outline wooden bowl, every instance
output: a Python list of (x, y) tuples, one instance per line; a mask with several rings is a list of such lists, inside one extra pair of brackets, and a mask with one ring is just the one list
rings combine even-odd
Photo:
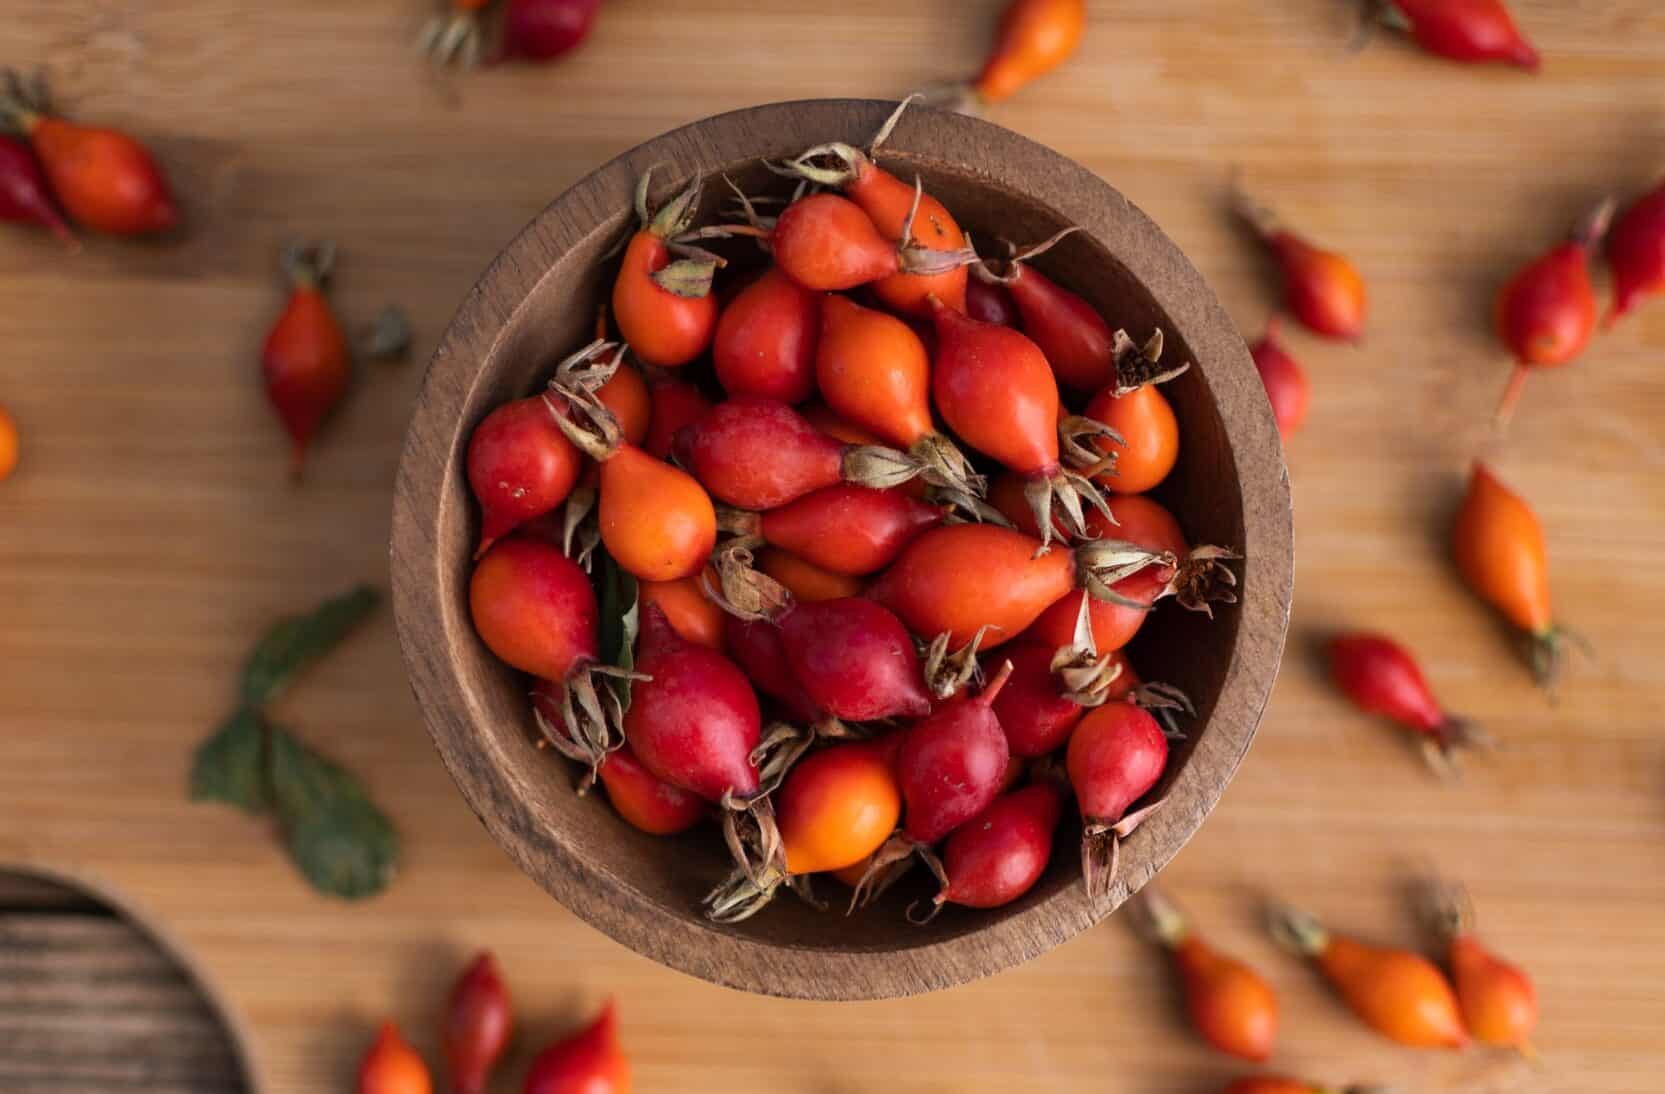
[[(856, 917), (814, 910), (787, 896), (738, 926), (712, 926), (698, 913), (698, 899), (726, 870), (721, 840), (708, 829), (665, 840), (640, 834), (615, 816), (601, 794), (574, 796), (574, 774), (558, 757), (536, 748), (525, 679), (495, 660), (471, 629), (466, 592), (478, 518), (462, 473), (467, 438), (491, 407), (534, 390), (557, 359), (588, 340), (605, 287), (604, 257), (630, 227), (632, 189), (639, 174), (657, 165), (656, 201), (695, 173), (728, 173), (749, 190), (770, 186), (763, 164), (829, 140), (864, 145), (895, 105), (886, 102), (822, 100), (765, 105), (696, 122), (639, 146), (579, 182), (552, 203), (497, 257), (462, 305), (434, 355), (407, 436), (396, 487), (391, 550), (396, 622), (413, 687), (441, 756), (476, 814), (518, 864), (567, 907), (629, 948), (695, 976), (747, 991), (816, 999), (881, 998), (945, 988), (1018, 964), (1088, 928), (1152, 877), (1198, 829), (1250, 745), (1279, 665), (1292, 589), (1291, 503), (1280, 445), (1263, 389), (1241, 337), (1199, 274), (1154, 223), (1102, 180), (1066, 158), (983, 120), (926, 109), (909, 110), (884, 148), (881, 163), (906, 178), (916, 173), (979, 240), (1037, 241), (1072, 223), (1083, 228), (1036, 263), (1141, 341), (1158, 325), (1167, 334), (1166, 360), (1192, 360), (1198, 366), (1165, 387), (1182, 425), (1179, 466), (1157, 492), (1180, 516), (1193, 540), (1242, 548), (1240, 604), (1218, 608), (1212, 620), (1168, 604), (1153, 614), (1133, 649), (1139, 667), (1188, 690), (1200, 709), (1187, 740), (1176, 747), (1162, 787), (1167, 803), (1126, 842), (1113, 899), (1095, 910), (1085, 898), (1073, 830), (1062, 830), (1050, 870), (1025, 899), (995, 912), (950, 908), (928, 927), (913, 926), (902, 915), (909, 902), (930, 891), (920, 877)], [(724, 197), (721, 183), (706, 188), (708, 217)], [(836, 900), (845, 894), (830, 880), (820, 888)]]

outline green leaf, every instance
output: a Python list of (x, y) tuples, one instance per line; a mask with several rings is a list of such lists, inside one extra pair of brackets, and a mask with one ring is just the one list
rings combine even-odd
[(263, 723), (257, 713), (243, 706), (196, 749), (190, 775), (190, 797), (196, 801), (212, 800), (231, 804), (251, 813), (261, 813), (272, 806), (268, 783), (265, 777)]
[[(600, 556), (598, 646), (604, 663), (629, 671), (634, 668), (634, 648), (639, 626), (639, 590), (637, 578), (621, 569), (613, 558), (603, 551)], [(629, 709), (632, 681), (626, 676), (609, 676), (607, 680), (625, 711)]]
[(280, 694), (299, 670), (330, 651), (374, 608), (379, 598), (378, 592), (370, 586), (361, 585), (341, 596), (325, 602), (310, 614), (285, 618), (267, 631), (248, 658), (242, 676), (242, 699), (245, 706), (258, 710)]
[(375, 807), (359, 780), (351, 773), (306, 746), (287, 731), (271, 727), (272, 788), (291, 857), (308, 881), (321, 892), (352, 901), (380, 892), (392, 878), (397, 866), (400, 839), (388, 819)]

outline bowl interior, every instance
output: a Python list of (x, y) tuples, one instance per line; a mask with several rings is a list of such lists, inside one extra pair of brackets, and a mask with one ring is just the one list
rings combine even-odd
[[(474, 807), (535, 877), (605, 930), (652, 956), (713, 979), (761, 990), (830, 996), (891, 994), (969, 978), (959, 967), (924, 972), (902, 986), (861, 981), (858, 962), (836, 963), (847, 983), (799, 992), (792, 977), (761, 979), (691, 952), (719, 939), (791, 954), (807, 969), (819, 956), (916, 955), (916, 969), (938, 969), (941, 954), (991, 939), (981, 973), (1030, 955), (1095, 920), (1079, 886), (1078, 825), (1062, 825), (1050, 870), (1025, 898), (1002, 910), (976, 911), (950, 906), (928, 927), (913, 926), (903, 914), (912, 902), (935, 891), (921, 870), (857, 916), (815, 910), (784, 894), (762, 913), (738, 925), (715, 927), (698, 918), (697, 901), (727, 870), (723, 843), (709, 827), (668, 839), (645, 836), (617, 818), (599, 792), (582, 799), (573, 794), (574, 771), (564, 760), (537, 748), (526, 679), (495, 660), (468, 625), (466, 589), (478, 519), (461, 471), (468, 431), (495, 405), (538, 389), (557, 360), (588, 339), (611, 278), (609, 251), (633, 227), (628, 202), (599, 203), (587, 187), (591, 177), (540, 216), (529, 236), (557, 217), (565, 245), (551, 254), (517, 241), (488, 273), (456, 323), (478, 328), (449, 334), (427, 381), (456, 409), (451, 429), (420, 459), (434, 505), (414, 562), (395, 542), (395, 583), (430, 582), (440, 620), (412, 620), (412, 599), (400, 594), (400, 625), (419, 694), (443, 752)], [(1191, 542), (1246, 546), (1246, 510), (1240, 465), (1222, 410), (1217, 374), (1241, 372), (1247, 361), (1235, 332), (1220, 350), (1217, 328), (1168, 310), (1152, 289), (1090, 224), (1035, 262), (1043, 273), (1083, 295), (1111, 322), (1141, 341), (1159, 326), (1168, 340), (1164, 360), (1192, 360), (1197, 366), (1165, 387), (1183, 430), (1179, 466), (1155, 494), (1180, 517)], [(1246, 747), (1265, 697), (1260, 682), (1246, 692), (1253, 709), (1226, 720), (1216, 714), (1231, 675), (1240, 670), (1241, 605), (1222, 606), (1211, 619), (1167, 605), (1148, 620), (1129, 651), (1142, 676), (1178, 684), (1199, 707), (1186, 741), (1177, 743), (1158, 795), (1171, 794), (1169, 805), (1126, 843), (1116, 903), (1167, 860), (1201, 820)], [(903, 178), (917, 174), (989, 253), (994, 241), (1036, 242), (1081, 219), (970, 161), (952, 158), (920, 138), (934, 127), (970, 125), (1036, 147), (979, 122), (922, 111), (906, 117), (880, 161)], [(802, 128), (748, 133), (745, 154), (700, 160), (708, 176), (724, 172), (749, 193), (784, 193), (788, 188), (762, 165), (821, 139), (860, 141), (886, 113), (881, 104), (848, 104), (841, 121), (806, 138)], [(1251, 565), (1241, 593), (1279, 599), (1278, 620), (1287, 612), (1287, 576), (1257, 588)], [(718, 218), (729, 192), (720, 180), (704, 189), (705, 223)], [(531, 285), (521, 298), (496, 302), (501, 320), (488, 313), (495, 288), (517, 281)], [(687, 171), (660, 170), (653, 197), (661, 199), (686, 182)], [(817, 885), (819, 894), (840, 907), (849, 894), (830, 878)], [(400, 490), (406, 495), (413, 456), (408, 448)], [(1200, 750), (1210, 756), (1208, 772), (1193, 771)], [(603, 900), (574, 897), (575, 881)], [(651, 931), (622, 925), (623, 918), (657, 925)], [(1100, 201), (1120, 198), (1095, 180)], [(454, 695), (424, 694), (452, 682)], [(1269, 414), (1253, 426), (1271, 435)], [(1269, 656), (1275, 670), (1280, 623)], [(1264, 545), (1287, 555), (1287, 542)], [(736, 258), (757, 252), (746, 242)]]

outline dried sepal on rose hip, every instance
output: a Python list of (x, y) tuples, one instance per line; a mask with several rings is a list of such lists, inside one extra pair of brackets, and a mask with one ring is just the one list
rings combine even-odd
[(1233, 211), (1252, 228), (1278, 263), (1283, 277), (1284, 305), (1295, 318), (1313, 332), (1330, 338), (1357, 341), (1362, 335), (1367, 308), (1366, 286), (1354, 263), (1338, 253), (1322, 250), (1288, 228), (1277, 214), (1251, 197), (1239, 182), (1234, 182), (1231, 197)]
[[(1082, 415), (1065, 418), (1058, 426), (1067, 461), (1081, 468), (1097, 485), (1118, 495), (1142, 494), (1164, 481), (1178, 461), (1180, 440), (1178, 419), (1168, 399), (1158, 386), (1189, 371), (1190, 363), (1169, 364), (1162, 361), (1165, 338), (1158, 327), (1141, 347), (1121, 328), (1112, 335), (1112, 381), (1091, 398)], [(1108, 448), (1106, 437), (1117, 446)]]
[(1566, 366), (1585, 350), (1596, 328), (1598, 308), (1590, 273), (1591, 261), (1609, 227), (1615, 206), (1609, 198), (1592, 210), (1563, 242), (1522, 267), (1498, 290), (1494, 319), (1497, 336), (1517, 362), (1496, 412), (1497, 424), (1507, 425), (1530, 371)]
[(454, 65), (464, 69), (473, 68), (480, 60), (482, 45), (481, 13), (492, 0), (445, 0), (444, 9), (424, 23), (417, 40), (417, 51), (437, 65)]
[(1466, 584), (1529, 639), (1529, 662), (1539, 685), (1553, 692), (1570, 644), (1589, 650), (1583, 638), (1554, 619), (1549, 588), (1547, 552), (1543, 531), (1535, 513), (1525, 501), (1501, 482), (1486, 464), (1476, 460), (1452, 533), (1452, 555)]
[(1536, 73), (1542, 63), (1539, 53), (1518, 29), (1503, 0), (1364, 0), (1361, 42), (1377, 23), (1407, 32), (1419, 46), (1431, 54), (1463, 63), (1502, 62)]
[(719, 227), (696, 229), (692, 226), (699, 209), (702, 180), (697, 175), (689, 184), (655, 211), (648, 206), (653, 171), (651, 167), (639, 178), (634, 201), (639, 225), (628, 240), (611, 295), (612, 315), (623, 339), (642, 363), (661, 368), (679, 368), (702, 354), (711, 345), (718, 322), (719, 303), (712, 291), (713, 277), (726, 260), (693, 244), (698, 239), (728, 236), (733, 231)]
[(1280, 1003), (1270, 984), (1248, 964), (1220, 952), (1201, 937), (1178, 908), (1153, 885), (1146, 884), (1132, 903), (1135, 929), (1167, 950), (1183, 981), (1188, 1017), (1199, 1034), (1219, 1051), (1258, 1063), (1271, 1057), (1279, 1023)]
[(1449, 715), (1436, 700), (1412, 654), (1391, 639), (1379, 634), (1356, 632), (1339, 635), (1329, 642), (1330, 674), (1339, 688), (1362, 710), (1385, 716), (1421, 737), (1424, 758), (1435, 772), (1446, 776), (1453, 771), (1453, 756), (1459, 749), (1489, 747), (1489, 738), (1470, 721)]
[(1467, 1030), (1479, 1043), (1513, 1048), (1530, 1058), (1535, 1054), (1530, 1041), (1538, 1020), (1537, 992), (1533, 981), (1523, 970), (1493, 953), (1475, 934), (1473, 904), (1466, 889), (1459, 884), (1428, 878), (1420, 884), (1421, 912), (1444, 957)]
[(1420, 954), (1398, 948), (1378, 946), (1330, 932), (1314, 917), (1290, 906), (1276, 905), (1269, 910), (1269, 925), (1275, 940), (1288, 951), (1311, 959), (1356, 1016), (1384, 1036), (1410, 1047), (1456, 1049), (1470, 1041), (1453, 988), (1439, 969)]
[(291, 440), (291, 476), (300, 478), (308, 446), (328, 414), (338, 405), (352, 376), (349, 343), (325, 296), (324, 287), (337, 255), (333, 244), (327, 241), (314, 245), (292, 243), (284, 249), (280, 264), (291, 288), (284, 309), (270, 331), (262, 349), (261, 366), (268, 399)]
[[(781, 166), (784, 172), (819, 185), (839, 189), (867, 214), (882, 235), (934, 251), (964, 254), (970, 243), (950, 211), (916, 181), (913, 186), (875, 164), (874, 158), (914, 97), (902, 100), (873, 138), (866, 152), (840, 141), (814, 146)], [(929, 315), (927, 298), (933, 295), (955, 309), (964, 312), (968, 270), (964, 264), (935, 273), (898, 272), (874, 282), (871, 288), (882, 304), (895, 311), (922, 317)]]
[(867, 859), (890, 837), (901, 814), (901, 792), (893, 764), (899, 736), (893, 733), (877, 740), (837, 742), (809, 754), (794, 765), (773, 798), (783, 850), (782, 861), (752, 878), (738, 870), (705, 897), (706, 916), (717, 922), (739, 922), (764, 909), (783, 885), (813, 904), (809, 875), (848, 868)]
[(4, 71), (4, 88), (0, 92), (0, 116), (27, 138), (58, 202), (77, 225), (105, 234), (126, 236), (166, 233), (179, 225), (180, 214), (164, 172), (146, 147), (125, 133), (113, 129), (81, 125), (56, 116), (49, 103), (44, 81), (40, 76), (26, 83), (14, 70)]

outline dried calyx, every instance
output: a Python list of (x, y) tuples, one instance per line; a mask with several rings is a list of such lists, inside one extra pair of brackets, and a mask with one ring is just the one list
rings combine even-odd
[(332, 272), (336, 256), (336, 247), (333, 241), (326, 240), (310, 245), (300, 241), (291, 241), (285, 245), (280, 260), (282, 270), (289, 282), (296, 288), (321, 288)]
[[(1024, 483), (1024, 496), (1040, 534), (1041, 544), (1036, 553), (1037, 557), (1048, 551), (1060, 524), (1068, 537), (1085, 539), (1089, 534), (1083, 502), (1092, 505), (1113, 525), (1116, 521), (1102, 493), (1089, 476), (1093, 472), (1061, 467), (1048, 476), (1031, 478)], [(1114, 431), (1101, 427), (1103, 432), (1114, 437)]]
[[(624, 442), (623, 431), (615, 416), (600, 401), (595, 392), (614, 374), (626, 350), (624, 345), (597, 340), (559, 365), (543, 399), (556, 423), (566, 437), (583, 452), (599, 462), (609, 459)], [(609, 353), (612, 358), (591, 368), (590, 363)]]
[(1148, 610), (1150, 605), (1115, 592), (1113, 586), (1151, 566), (1175, 566), (1177, 561), (1172, 552), (1152, 550), (1127, 541), (1100, 539), (1081, 544), (1074, 549), (1078, 582), (1091, 596), (1107, 602)]
[(548, 705), (559, 711), (559, 725), (548, 717), (538, 702), (533, 704), (533, 713), (544, 740), (563, 756), (585, 766), (586, 771), (577, 789), (582, 795), (594, 784), (600, 767), (608, 755), (624, 744), (623, 729), (624, 705), (618, 693), (596, 678), (603, 677), (640, 681), (650, 677), (619, 667), (591, 662), (575, 670), (556, 691), (544, 690), (534, 692), (534, 697), (542, 696)]
[(1096, 906), (1106, 902), (1119, 873), (1120, 843), (1164, 804), (1165, 799), (1161, 799), (1128, 814), (1113, 823), (1090, 821), (1084, 825), (1081, 853), (1084, 885), (1090, 902)]
[(1063, 697), (1083, 707), (1095, 707), (1107, 702), (1108, 693), (1123, 672), (1122, 663), (1112, 654), (1099, 656), (1093, 635), (1089, 598), (1082, 596), (1071, 644), (1059, 647), (1054, 653), (1049, 667), (1064, 685)]
[(923, 670), (926, 687), (936, 699), (948, 699), (979, 679), (981, 674), (977, 656), (978, 650), (991, 626), (983, 625), (959, 650), (950, 650), (951, 636), (946, 632), (937, 635), (922, 651)]
[[(971, 273), (984, 283), (1006, 285), (1014, 283), (1021, 276), (1019, 268), (1024, 263), (1046, 253), (1068, 236), (1082, 230), (1079, 225), (1072, 225), (1061, 230), (1042, 242), (1020, 250), (1009, 243), (1006, 244), (1009, 254), (1005, 261), (1005, 272), (999, 272), (986, 260), (981, 260), (971, 267)], [(971, 239), (968, 232), (967, 239), (969, 245)]]
[(814, 146), (778, 167), (779, 173), (827, 187), (841, 187), (857, 179), (891, 134), (908, 106), (922, 96), (916, 93), (904, 98), (872, 138), (866, 152), (842, 142), (831, 142)]
[(710, 294), (716, 270), (728, 264), (722, 257), (693, 244), (698, 240), (731, 238), (736, 235), (759, 234), (759, 230), (751, 226), (717, 225), (695, 229), (693, 223), (698, 211), (703, 179), (697, 174), (689, 184), (655, 211), (649, 211), (649, 193), (654, 167), (649, 167), (638, 180), (634, 204), (640, 228), (664, 241), (666, 248), (678, 258), (650, 274), (653, 281), (668, 293), (687, 298), (702, 298)]
[(1114, 394), (1119, 398), (1147, 385), (1164, 383), (1177, 377), (1191, 368), (1189, 361), (1174, 367), (1164, 366), (1160, 361), (1164, 346), (1164, 336), (1161, 328), (1156, 328), (1143, 347), (1136, 345), (1124, 329), (1118, 329), (1113, 336), (1112, 353), (1116, 379)]
[(1161, 726), (1165, 737), (1171, 741), (1184, 740), (1186, 735), (1177, 722), (1181, 715), (1194, 718), (1197, 712), (1194, 704), (1186, 692), (1174, 685), (1159, 681), (1152, 681), (1140, 685), (1128, 696), (1134, 703), (1155, 717)]

